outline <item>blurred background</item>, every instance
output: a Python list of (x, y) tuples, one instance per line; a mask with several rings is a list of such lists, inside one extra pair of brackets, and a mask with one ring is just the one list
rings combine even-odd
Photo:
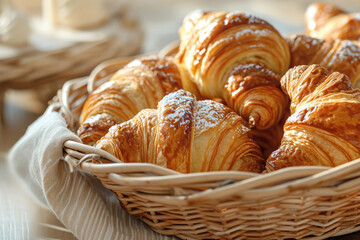
[[(28, 125), (41, 115), (45, 109), (48, 101), (67, 79), (88, 75), (95, 66), (102, 61), (113, 58), (144, 53), (156, 53), (169, 44), (178, 40), (178, 30), (186, 14), (196, 9), (238, 11), (251, 13), (268, 21), (283, 34), (304, 32), (304, 13), (308, 5), (315, 1), (305, 0), (221, 0), (155, 0), (149, 1), (141, 0), (0, 0), (0, 108), (1, 119), (0, 132), (0, 239), (73, 239), (72, 234), (67, 231), (50, 211), (39, 207), (26, 193), (9, 171), (6, 162), (6, 155), (11, 147), (25, 132)], [(323, 1), (337, 4), (345, 10), (351, 12), (360, 12), (360, 0), (344, 0), (340, 1)], [(350, 235), (340, 239), (360, 239), (359, 235)]]
[[(250, 13), (262, 18), (268, 21), (283, 34), (304, 32), (304, 13), (308, 5), (316, 1), (306, 0), (220, 0), (198, 0), (194, 1), (190, 0), (176, 0), (169, 1), (165, 0), (147, 1), (130, 1), (133, 6), (134, 14), (145, 21), (141, 21), (144, 28), (145, 36), (143, 46), (144, 52), (154, 52), (158, 51), (164, 46), (170, 42), (178, 40), (178, 28), (181, 26), (184, 16), (195, 9), (210, 10), (215, 10), (238, 11)], [(360, 11), (360, 1), (354, 0), (349, 0), (337, 1), (322, 1), (336, 4), (349, 12), (353, 12)]]

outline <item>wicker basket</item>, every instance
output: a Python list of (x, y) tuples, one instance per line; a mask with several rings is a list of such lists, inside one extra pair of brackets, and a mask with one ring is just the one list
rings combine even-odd
[[(101, 180), (104, 186), (114, 192), (126, 210), (146, 223), (156, 232), (168, 235), (173, 235), (185, 239), (284, 239), (288, 238), (303, 239), (319, 239), (346, 234), (360, 230), (360, 159), (348, 163), (334, 168), (320, 167), (292, 167), (265, 174), (232, 171), (228, 172), (211, 172), (183, 174), (155, 165), (143, 163), (123, 163), (110, 154), (99, 149), (68, 140), (64, 145), (65, 158), (79, 169), (91, 173)], [(76, 130), (82, 106), (88, 94), (98, 84), (107, 79), (130, 59), (121, 59), (105, 63), (96, 68), (89, 78), (73, 80), (66, 83), (59, 93), (60, 110), (72, 130)], [(101, 158), (114, 162), (107, 164), (93, 164), (93, 159), (101, 162)], [(167, 54), (175, 52), (173, 47), (161, 52)]]
[(63, 85), (65, 81), (75, 78), (88, 75), (99, 63), (112, 58), (137, 54), (141, 49), (143, 38), (143, 32), (138, 21), (130, 16), (125, 14), (114, 17), (113, 22), (120, 21), (118, 32), (122, 33), (122, 38), (110, 34), (101, 38), (89, 39), (86, 41), (78, 41), (66, 47), (61, 47), (55, 50), (43, 51), (30, 47), (22, 50), (18, 55), (0, 60), (0, 118), (2, 114), (5, 91), (9, 89), (24, 90), (29, 90), (34, 94), (34, 99), (45, 107), (48, 105), (48, 101), (55, 95), (57, 90)]

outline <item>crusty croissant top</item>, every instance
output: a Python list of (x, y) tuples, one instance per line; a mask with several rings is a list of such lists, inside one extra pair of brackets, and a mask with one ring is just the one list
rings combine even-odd
[(348, 13), (333, 4), (325, 3), (312, 3), (307, 9), (305, 13), (305, 21), (306, 33), (311, 36), (322, 39), (337, 39), (360, 40), (360, 13)]
[(304, 35), (294, 35), (287, 37), (287, 40), (289, 44), (291, 55), (291, 66), (318, 64), (332, 71), (336, 71), (344, 74), (348, 76), (355, 87), (360, 87), (360, 45), (348, 40), (333, 39), (327, 40), (323, 40)]
[(98, 142), (97, 147), (109, 152), (124, 162), (141, 162), (157, 164), (183, 173), (222, 170), (238, 170), (260, 172), (264, 169), (264, 162), (259, 147), (248, 137), (249, 129), (245, 126), (246, 122), (234, 112), (222, 104), (211, 100), (197, 101), (193, 95), (183, 90), (179, 90), (164, 97), (159, 103), (157, 109), (145, 109), (130, 120), (121, 124), (113, 126), (105, 136)]
[(308, 165), (337, 166), (355, 159), (360, 158), (360, 89), (354, 89), (347, 76), (336, 72), (332, 73), (326, 69), (318, 65), (304, 66), (295, 67), (289, 70), (282, 79), (281, 83), (284, 90), (289, 96), (291, 100), (291, 115), (286, 122), (284, 128), (284, 136), (280, 148), (272, 153), (267, 162), (267, 170), (273, 170), (291, 166)]
[(181, 80), (181, 75), (177, 66), (172, 59), (166, 57), (150, 56), (134, 60), (115, 74), (110, 81), (103, 84), (90, 95), (84, 105), (80, 121), (80, 127), (78, 131), (78, 136), (82, 139), (83, 143), (91, 145), (105, 135), (110, 127), (116, 124), (129, 120), (141, 110), (147, 108), (156, 108), (158, 102), (167, 94), (183, 87)]
[(207, 13), (196, 11), (186, 17), (180, 31), (180, 47), (177, 58), (180, 64), (188, 73), (187, 78), (182, 81), (191, 81), (196, 84), (202, 96), (210, 98), (222, 98), (226, 104), (247, 120), (251, 126), (260, 129), (266, 129), (276, 124), (281, 119), (286, 105), (287, 99), (280, 90), (280, 79), (289, 67), (290, 57), (288, 45), (278, 31), (265, 21), (256, 17), (247, 14), (234, 12), (230, 13), (221, 11)]

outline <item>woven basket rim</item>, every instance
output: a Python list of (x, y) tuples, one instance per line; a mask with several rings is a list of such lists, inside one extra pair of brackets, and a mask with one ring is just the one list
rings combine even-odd
[[(110, 161), (114, 159), (106, 158), (107, 153), (100, 149), (82, 144), (69, 140), (64, 143), (65, 148), (84, 153), (82, 158), (87, 157), (86, 161), (76, 162), (76, 166), (85, 171), (93, 173), (107, 173), (112, 175), (110, 177), (114, 183), (125, 184), (129, 186), (164, 186), (188, 183), (199, 183), (219, 181), (225, 182), (221, 187), (190, 196), (185, 199), (179, 195), (176, 204), (188, 205), (192, 202), (198, 202), (204, 199), (209, 199), (218, 200), (235, 195), (241, 195), (242, 192), (248, 190), (257, 190), (256, 196), (243, 196), (243, 199), (261, 200), (262, 198), (278, 194), (283, 195), (294, 191), (305, 190), (313, 186), (320, 186), (324, 183), (337, 181), (344, 178), (348, 179), (360, 177), (360, 158), (333, 168), (320, 166), (298, 166), (290, 167), (263, 174), (240, 171), (219, 171), (183, 174), (155, 164), (147, 163), (123, 163), (119, 160), (113, 163), (100, 164), (87, 162), (99, 158), (103, 158)], [(140, 177), (136, 179), (132, 177), (121, 177), (121, 173), (130, 173), (145, 172), (153, 175)]]

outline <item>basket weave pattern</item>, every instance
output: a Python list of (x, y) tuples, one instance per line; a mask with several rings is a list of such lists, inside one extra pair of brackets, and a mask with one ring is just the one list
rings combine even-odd
[[(122, 163), (113, 156), (99, 149), (70, 141), (64, 144), (65, 158), (75, 166), (94, 175), (101, 180), (104, 186), (115, 193), (123, 206), (129, 213), (138, 217), (159, 233), (177, 236), (184, 239), (284, 239), (288, 238), (303, 239), (323, 239), (328, 237), (346, 234), (360, 230), (360, 159), (334, 168), (320, 167), (292, 167), (265, 174), (241, 172), (212, 172), (183, 174), (155, 165), (143, 163)], [(87, 79), (73, 80), (66, 83), (59, 95), (60, 110), (72, 130), (76, 130), (82, 106), (88, 94), (100, 83), (106, 80), (131, 59), (120, 59), (100, 64)], [(101, 163), (101, 159), (109, 160), (115, 163), (97, 164), (91, 162), (96, 161)]]

